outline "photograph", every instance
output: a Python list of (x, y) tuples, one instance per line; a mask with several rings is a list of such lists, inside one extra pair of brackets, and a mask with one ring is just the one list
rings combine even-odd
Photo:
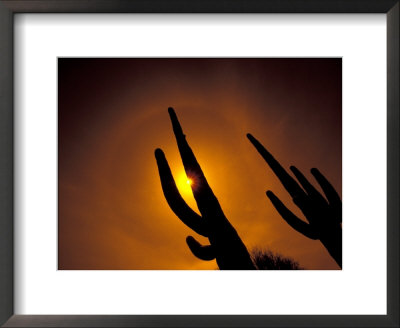
[(259, 57), (205, 58), (117, 58), (59, 57), (57, 61), (58, 125), (58, 195), (57, 254), (58, 270), (342, 270), (342, 214), (342, 58), (263, 58)]
[(0, 244), (0, 327), (201, 327), (399, 327), (399, 321), (399, 102), (399, 0), (309, 1), (140, 1), (0, 0), (0, 135)]

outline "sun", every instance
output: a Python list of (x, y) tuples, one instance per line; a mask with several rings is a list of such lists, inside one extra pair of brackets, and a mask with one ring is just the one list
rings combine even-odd
[(194, 184), (193, 178), (189, 178), (186, 174), (185, 171), (183, 171), (179, 173), (176, 178), (176, 183), (177, 187), (180, 192), (182, 196), (192, 196), (192, 188)]

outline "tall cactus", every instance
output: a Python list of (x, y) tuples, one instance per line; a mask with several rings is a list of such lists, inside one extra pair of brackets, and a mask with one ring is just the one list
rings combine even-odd
[(206, 237), (209, 239), (210, 244), (205, 246), (201, 245), (196, 239), (191, 236), (187, 237), (186, 241), (193, 254), (200, 259), (207, 261), (215, 259), (220, 269), (237, 270), (243, 269), (247, 270), (256, 269), (254, 265), (247, 249), (234, 228), (225, 216), (217, 199), (211, 189), (186, 139), (174, 110), (170, 107), (168, 110), (179, 150), (186, 173), (189, 179), (192, 178), (195, 182), (192, 186), (193, 194), (200, 212), (201, 216), (196, 213), (188, 206), (179, 193), (167, 161), (163, 152), (161, 149), (156, 149), (155, 154), (164, 195), (171, 209), (178, 217), (181, 221), (197, 233)]
[(271, 202), (282, 217), (290, 226), (307, 237), (314, 240), (319, 239), (339, 266), (342, 267), (342, 202), (337, 192), (325, 177), (316, 168), (312, 168), (311, 172), (323, 190), (325, 197), (320, 194), (315, 188), (296, 167), (291, 166), (290, 169), (297, 179), (300, 185), (290, 176), (280, 164), (265, 148), (259, 141), (250, 134), (247, 137), (267, 163), (292, 197), (293, 201), (300, 209), (306, 218), (308, 223), (300, 219), (289, 210), (279, 199), (273, 192), (268, 190), (266, 193)]

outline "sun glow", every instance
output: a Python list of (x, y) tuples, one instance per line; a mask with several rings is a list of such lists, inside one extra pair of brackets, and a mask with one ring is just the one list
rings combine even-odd
[(178, 175), (176, 179), (176, 183), (177, 187), (182, 195), (183, 196), (191, 196), (192, 194), (192, 189), (193, 183), (194, 183), (192, 178), (188, 178), (185, 172), (183, 171)]

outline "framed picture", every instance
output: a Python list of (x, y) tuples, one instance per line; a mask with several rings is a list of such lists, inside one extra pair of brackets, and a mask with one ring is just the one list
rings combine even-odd
[(0, 322), (6, 327), (74, 326), (262, 326), (269, 327), (332, 326), (398, 326), (399, 116), (399, 1), (320, 1), (304, 3), (289, 0), (284, 2), (162, 2), (106, 1), (77, 2), (65, 1), (0, 1), (1, 125), (1, 221)]

